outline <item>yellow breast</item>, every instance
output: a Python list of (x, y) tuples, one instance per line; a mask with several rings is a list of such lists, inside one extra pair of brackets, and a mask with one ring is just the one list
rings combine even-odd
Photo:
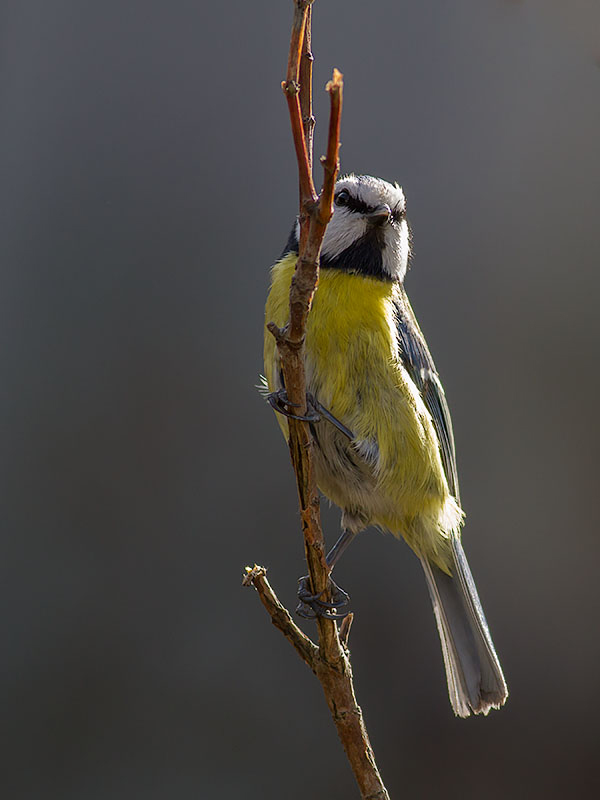
[[(377, 502), (370, 513), (372, 522), (396, 533), (402, 533), (412, 545), (410, 530), (417, 516), (438, 518), (449, 496), (438, 448), (437, 438), (429, 414), (417, 389), (402, 366), (398, 351), (394, 300), (397, 287), (395, 283), (325, 268), (321, 273), (307, 325), (306, 364), (308, 389), (355, 435), (354, 450), (368, 459), (375, 453), (372, 468), (377, 480)], [(282, 327), (289, 317), (289, 288), (297, 257), (290, 253), (273, 267), (272, 284), (266, 308), (266, 319)], [(274, 338), (267, 332), (265, 338), (265, 372), (271, 392), (276, 389), (278, 367)], [(337, 490), (333, 501), (344, 507)], [(280, 416), (284, 433), (288, 427)]]

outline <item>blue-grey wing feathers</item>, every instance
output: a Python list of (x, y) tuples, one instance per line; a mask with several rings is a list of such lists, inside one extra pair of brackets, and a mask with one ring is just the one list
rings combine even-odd
[[(452, 540), (452, 574), (448, 575), (425, 557), (421, 557), (434, 610), (441, 642), (451, 703), (456, 714), (462, 717), (475, 713), (487, 714), (490, 708), (498, 708), (505, 702), (508, 692), (500, 664), (496, 654), (474, 582), (459, 538), (455, 536)], [(403, 288), (396, 303), (398, 339), (401, 361), (420, 393), (431, 416), (437, 434), (442, 463), (450, 492), (460, 501), (452, 423), (444, 392), (427, 345)]]
[(460, 501), (454, 440), (451, 418), (444, 391), (436, 370), (435, 365), (406, 294), (402, 288), (396, 304), (398, 340), (401, 360), (420, 393), (431, 416), (438, 438), (441, 458), (450, 492), (456, 499)]

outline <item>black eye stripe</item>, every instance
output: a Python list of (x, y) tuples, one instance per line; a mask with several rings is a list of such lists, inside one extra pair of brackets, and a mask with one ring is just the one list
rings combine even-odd
[(399, 222), (405, 219), (406, 213), (405, 209), (403, 209), (398, 203), (392, 212), (392, 218), (394, 222)]
[[(335, 196), (336, 205), (345, 208), (354, 213), (366, 214), (371, 213), (375, 210), (376, 206), (368, 204), (358, 198), (351, 195), (347, 189), (343, 189)], [(405, 217), (405, 210), (401, 208), (400, 202), (398, 203), (391, 214), (394, 221), (399, 222)], [(342, 202), (338, 203), (338, 200), (343, 192)]]
[[(338, 199), (344, 200), (339, 205), (353, 212), (365, 214), (374, 210), (374, 207), (369, 205), (355, 197), (349, 194), (347, 190), (341, 190), (336, 197), (336, 204), (338, 204)], [(339, 198), (341, 194), (343, 198)]]

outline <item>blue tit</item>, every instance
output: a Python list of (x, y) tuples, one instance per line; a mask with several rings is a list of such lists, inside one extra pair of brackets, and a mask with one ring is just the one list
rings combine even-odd
[[(405, 540), (421, 561), (430, 593), (442, 647), (451, 704), (456, 715), (463, 717), (501, 707), (507, 698), (507, 687), (460, 538), (464, 517), (460, 502), (452, 424), (445, 394), (434, 363), (403, 286), (412, 244), (402, 188), (377, 178), (349, 174), (336, 183), (333, 216), (325, 234), (321, 253), (319, 282), (308, 319), (306, 337), (306, 374), (313, 419), (311, 423), (318, 488), (342, 510), (342, 535), (326, 559), (331, 569), (357, 533), (372, 525)], [(266, 307), (266, 320), (283, 327), (289, 316), (289, 289), (298, 254), (299, 225), (296, 221), (283, 254), (271, 270), (271, 285)], [(285, 413), (285, 389), (273, 336), (265, 329), (264, 360), (266, 381), (284, 434), (289, 430)], [(315, 613), (328, 614), (313, 597), (309, 602)]]

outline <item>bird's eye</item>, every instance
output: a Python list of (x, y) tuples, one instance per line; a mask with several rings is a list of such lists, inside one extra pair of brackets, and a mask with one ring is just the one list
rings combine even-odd
[(335, 204), (338, 206), (346, 206), (350, 199), (350, 195), (347, 189), (343, 189), (336, 195), (335, 200)]

